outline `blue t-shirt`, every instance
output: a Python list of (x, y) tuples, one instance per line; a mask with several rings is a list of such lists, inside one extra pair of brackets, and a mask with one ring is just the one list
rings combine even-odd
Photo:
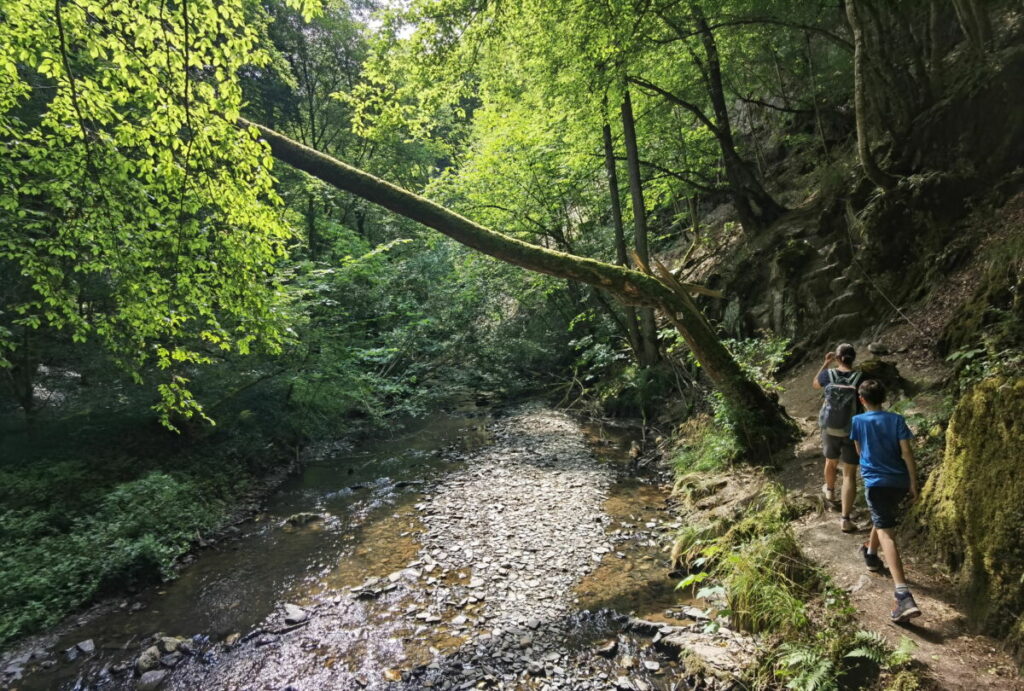
[(897, 487), (906, 488), (910, 486), (910, 479), (908, 470), (902, 456), (899, 442), (913, 437), (903, 417), (895, 413), (884, 411), (870, 411), (852, 417), (850, 437), (860, 446), (860, 469), (866, 487)]

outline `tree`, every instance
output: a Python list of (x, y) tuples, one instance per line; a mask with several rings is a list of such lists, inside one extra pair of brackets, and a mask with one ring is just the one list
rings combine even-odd
[(326, 182), (436, 230), (467, 246), (506, 262), (534, 271), (599, 286), (631, 304), (661, 308), (676, 326), (706, 373), (739, 418), (738, 425), (743, 431), (747, 451), (752, 454), (768, 454), (793, 436), (792, 424), (775, 402), (745, 374), (718, 338), (689, 295), (685, 286), (664, 283), (651, 276), (622, 267), (537, 246), (489, 230), (428, 200), (299, 144), (267, 128), (244, 120), (240, 124), (267, 141), (275, 157)]
[(882, 190), (891, 191), (896, 185), (897, 179), (880, 168), (875, 159), (870, 145), (869, 136), (866, 76), (865, 40), (855, 0), (845, 0), (846, 14), (852, 30), (854, 42), (854, 83), (853, 87), (855, 111), (858, 158), (868, 178)]
[(283, 340), (280, 294), (274, 283), (274, 266), (284, 255), (292, 233), (282, 220), (264, 148), (233, 126), (243, 100), (237, 76), (244, 68), (267, 68), (269, 57), (258, 45), (260, 19), (244, 1), (187, 0), (173, 5), (160, 1), (10, 0), (0, 5), (0, 252), (4, 301), (0, 315), (0, 365), (9, 371), (30, 408), (32, 379), (42, 351), (38, 344), (63, 337), (75, 343), (93, 339), (138, 380), (154, 366), (159, 372), (160, 410), (166, 419), (172, 410), (191, 416), (200, 410), (188, 391), (186, 369), (191, 364), (210, 362), (224, 352), (246, 352), (258, 346), (276, 350)]

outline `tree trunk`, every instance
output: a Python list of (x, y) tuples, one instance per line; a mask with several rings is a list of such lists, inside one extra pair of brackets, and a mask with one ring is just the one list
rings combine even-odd
[(854, 41), (854, 98), (858, 156), (867, 177), (876, 185), (886, 191), (894, 189), (898, 180), (880, 168), (875, 161), (871, 151), (868, 137), (867, 110), (865, 94), (865, 66), (864, 41), (856, 6), (856, 0), (844, 0), (848, 20), (850, 24)]
[(308, 253), (311, 260), (317, 260), (319, 256), (319, 239), (316, 226), (316, 206), (315, 193), (311, 190), (307, 190), (306, 227), (307, 225), (307, 241)]
[[(740, 194), (745, 213), (750, 215), (752, 223), (759, 227), (766, 227), (785, 213), (786, 209), (769, 195), (747, 161), (740, 156), (735, 147), (724, 90), (717, 44), (714, 34), (699, 6), (692, 4), (691, 8), (707, 58), (706, 71), (708, 93), (714, 112), (718, 140), (723, 153), (727, 175), (731, 186)], [(758, 209), (750, 208), (751, 201)]]
[(751, 462), (765, 462), (768, 456), (794, 437), (795, 428), (785, 412), (755, 383), (747, 376), (720, 341), (690, 297), (671, 288), (653, 277), (623, 267), (542, 248), (487, 229), (433, 202), (291, 140), (265, 127), (240, 120), (241, 126), (253, 129), (268, 142), (274, 157), (337, 188), (351, 193), (440, 232), (460, 243), (496, 258), (532, 271), (583, 282), (603, 288), (629, 304), (661, 308), (666, 312), (690, 347), (703, 370), (731, 407), (740, 414), (738, 421), (745, 431), (743, 439)]
[[(635, 122), (629, 92), (625, 92), (621, 106), (624, 140), (627, 157), (627, 168), (634, 220), (635, 238), (635, 248), (640, 261), (646, 266), (650, 265), (647, 240), (646, 214), (639, 165), (639, 160), (635, 130)], [(653, 310), (649, 308), (639, 309), (642, 352), (641, 365), (648, 367), (656, 364), (661, 360), (657, 339), (657, 329)]]
[[(620, 266), (628, 267), (628, 257), (626, 249), (616, 165), (610, 125), (606, 123), (603, 128), (603, 138), (605, 161), (608, 182), (617, 261)], [(626, 304), (625, 309), (624, 321), (630, 344), (634, 354), (638, 361), (642, 356), (642, 348), (635, 307)]]
[(953, 0), (953, 5), (961, 28), (975, 52), (981, 57), (986, 53), (986, 46), (991, 37), (991, 26), (985, 9), (975, 0)]

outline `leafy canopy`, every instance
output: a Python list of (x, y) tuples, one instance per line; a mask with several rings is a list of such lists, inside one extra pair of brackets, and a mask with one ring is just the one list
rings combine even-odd
[[(219, 351), (246, 352), (256, 344), (275, 350), (283, 340), (279, 292), (273, 281), (273, 266), (285, 254), (290, 235), (273, 188), (270, 154), (254, 136), (234, 125), (242, 103), (239, 73), (269, 69), (269, 56), (257, 42), (264, 20), (260, 6), (244, 0), (153, 0), (75, 1), (0, 0), (0, 255), (4, 301), (0, 313), (0, 366), (10, 366), (13, 353), (40, 330), (69, 334), (75, 342), (97, 339), (137, 380), (148, 365), (164, 371), (157, 408), (165, 418), (173, 410), (188, 417), (200, 411), (188, 390), (183, 365), (207, 362)], [(316, 9), (312, 0), (292, 0), (292, 5), (309, 17)]]

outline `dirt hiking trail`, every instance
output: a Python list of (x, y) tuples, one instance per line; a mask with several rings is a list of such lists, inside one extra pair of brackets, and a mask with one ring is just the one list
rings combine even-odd
[[(804, 436), (783, 466), (777, 479), (791, 492), (802, 494), (822, 508), (797, 520), (794, 527), (805, 554), (825, 568), (837, 585), (848, 591), (862, 629), (880, 633), (895, 647), (905, 637), (914, 643), (913, 658), (921, 665), (930, 688), (956, 690), (963, 689), (1024, 690), (1024, 685), (1014, 661), (997, 639), (971, 633), (969, 623), (957, 604), (954, 585), (921, 546), (902, 540), (899, 544), (909, 584), (923, 615), (902, 626), (891, 623), (888, 615), (893, 603), (893, 583), (887, 568), (877, 573), (868, 572), (857, 550), (870, 533), (870, 519), (863, 496), (863, 486), (858, 473), (858, 493), (852, 517), (861, 530), (850, 535), (840, 531), (840, 511), (825, 504), (821, 495), (823, 462), (817, 419), (822, 394), (810, 384), (823, 359), (813, 355), (810, 361), (789, 374), (783, 385), (782, 404), (799, 424)], [(894, 355), (883, 358), (896, 364), (904, 378), (916, 382), (933, 382), (942, 377), (941, 365), (927, 359)], [(932, 402), (927, 393), (914, 398), (915, 406), (927, 406)], [(858, 353), (868, 357), (867, 343), (855, 344)], [(841, 486), (841, 473), (836, 486)]]

